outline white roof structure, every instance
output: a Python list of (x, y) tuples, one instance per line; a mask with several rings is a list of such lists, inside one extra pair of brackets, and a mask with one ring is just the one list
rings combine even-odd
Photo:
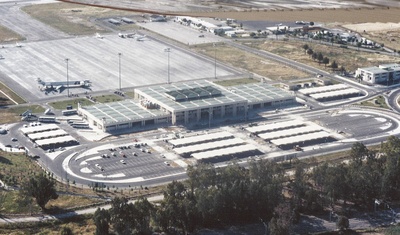
[(271, 131), (279, 129), (293, 127), (300, 126), (304, 125), (304, 122), (297, 120), (289, 120), (291, 121), (287, 121), (272, 123), (260, 126), (255, 126), (246, 128), (246, 130), (252, 133), (258, 133)]
[(298, 90), (298, 92), (303, 93), (301, 94), (307, 95), (317, 93), (319, 93), (331, 91), (345, 89), (349, 87), (345, 84), (334, 84), (336, 85), (332, 85), (317, 87), (307, 88)]
[(38, 146), (42, 146), (56, 144), (64, 143), (72, 141), (76, 141), (76, 139), (71, 136), (67, 135), (69, 136), (65, 136), (48, 139), (38, 140), (37, 139), (36, 143)]
[(29, 127), (25, 127), (20, 129), (24, 134), (29, 134), (38, 132), (42, 132), (46, 131), (59, 129), (59, 127), (55, 124), (47, 124), (45, 125), (41, 125)]
[(176, 148), (174, 149), (176, 153), (181, 154), (186, 154), (200, 151), (204, 151), (210, 149), (222, 148), (222, 147), (238, 145), (243, 143), (245, 142), (241, 139), (237, 138), (232, 138), (234, 139), (229, 139), (218, 141), (199, 144), (195, 145), (191, 145), (179, 148)]
[(232, 134), (228, 132), (215, 132), (217, 133), (212, 133), (204, 135), (194, 136), (190, 137), (187, 137), (180, 139), (171, 140), (168, 142), (175, 146), (182, 146), (190, 144), (193, 144), (206, 141), (211, 141), (213, 140), (227, 138), (232, 136)]
[(358, 89), (352, 88), (348, 88), (348, 89), (333, 91), (320, 93), (314, 94), (312, 94), (309, 96), (317, 100), (319, 99), (335, 97), (342, 96), (357, 94), (361, 93), (360, 92)]
[(272, 132), (260, 134), (258, 136), (263, 139), (267, 139), (269, 140), (274, 139), (291, 136), (297, 135), (305, 133), (309, 133), (321, 130), (321, 127), (317, 126), (305, 126), (301, 127), (288, 129)]
[(272, 143), (278, 146), (292, 144), (301, 142), (306, 141), (315, 140), (328, 137), (330, 136), (330, 133), (329, 133), (325, 131), (319, 131), (321, 132), (316, 132), (307, 134), (299, 135), (283, 138), (271, 140), (271, 144)]
[(258, 149), (253, 145), (249, 144), (245, 144), (247, 145), (234, 146), (234, 147), (219, 149), (202, 152), (196, 153), (191, 154), (191, 156), (197, 160), (207, 159), (212, 158), (224, 156), (228, 155), (232, 155), (249, 151), (254, 151)]
[(69, 134), (65, 131), (61, 129), (56, 129), (58, 130), (53, 130), (42, 132), (35, 133), (29, 134), (28, 135), (28, 136), (30, 139), (36, 141), (34, 140), (46, 139), (55, 137), (68, 135)]

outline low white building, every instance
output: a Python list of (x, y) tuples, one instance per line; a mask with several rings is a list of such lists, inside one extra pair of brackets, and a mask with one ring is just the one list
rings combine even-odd
[(399, 81), (400, 79), (400, 65), (398, 64), (382, 64), (384, 65), (380, 65), (377, 67), (373, 66), (375, 67), (358, 68), (356, 71), (355, 76), (365, 82), (373, 84), (386, 84), (391, 83), (395, 81)]

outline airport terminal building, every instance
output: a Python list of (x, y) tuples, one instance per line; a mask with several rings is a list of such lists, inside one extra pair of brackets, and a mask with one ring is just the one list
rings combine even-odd
[(265, 108), (277, 108), (295, 103), (295, 96), (288, 92), (264, 83), (255, 83), (228, 87), (223, 87), (206, 80), (159, 85), (157, 85), (135, 89), (135, 99), (126, 100), (117, 102), (101, 104), (92, 106), (78, 106), (78, 114), (88, 121), (90, 126), (100, 129), (106, 132), (158, 124), (172, 125), (205, 122), (210, 122), (216, 118), (228, 119), (233, 118), (240, 118), (247, 119), (248, 109)]

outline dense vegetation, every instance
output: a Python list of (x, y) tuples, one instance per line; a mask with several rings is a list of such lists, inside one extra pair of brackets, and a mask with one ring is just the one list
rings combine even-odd
[[(374, 203), (377, 199), (387, 204), (392, 201), (399, 199), (400, 169), (400, 140), (396, 137), (390, 137), (387, 142), (382, 144), (380, 152), (370, 150), (361, 143), (355, 143), (351, 149), (349, 162), (329, 163), (325, 162), (319, 165), (314, 162), (308, 165), (299, 161), (294, 163), (295, 167), (292, 173), (286, 174), (280, 164), (268, 161), (255, 161), (250, 163), (248, 168), (244, 168), (235, 162), (224, 168), (216, 168), (211, 165), (199, 165), (195, 167), (189, 167), (188, 172), (189, 179), (184, 182), (173, 182), (169, 184), (164, 192), (164, 199), (160, 205), (153, 206), (144, 199), (139, 200), (136, 204), (127, 204), (126, 199), (116, 198), (112, 204), (112, 208), (108, 211), (100, 210), (95, 214), (97, 228), (104, 228), (98, 230), (97, 234), (108, 234), (111, 227), (116, 234), (149, 234), (151, 230), (160, 231), (179, 231), (187, 233), (203, 227), (211, 228), (234, 224), (265, 221), (269, 221), (268, 228), (272, 234), (288, 234), (292, 224), (298, 221), (300, 213), (313, 214), (328, 210), (333, 210), (340, 216), (337, 223), (338, 229), (346, 229), (350, 226), (347, 217), (349, 209), (355, 208), (366, 211), (374, 209)], [(334, 205), (340, 205), (340, 209), (334, 209)]]

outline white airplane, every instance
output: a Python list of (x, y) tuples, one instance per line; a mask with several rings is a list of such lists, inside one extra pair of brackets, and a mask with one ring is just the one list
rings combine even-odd
[(144, 36), (137, 36), (135, 37), (136, 41), (143, 41), (146, 37), (146, 35), (142, 35)]
[(96, 38), (103, 39), (105, 37), (103, 36), (98, 33), (96, 33)]
[(17, 48), (21, 48), (23, 46), (17, 42), (16, 41), (16, 46)]

